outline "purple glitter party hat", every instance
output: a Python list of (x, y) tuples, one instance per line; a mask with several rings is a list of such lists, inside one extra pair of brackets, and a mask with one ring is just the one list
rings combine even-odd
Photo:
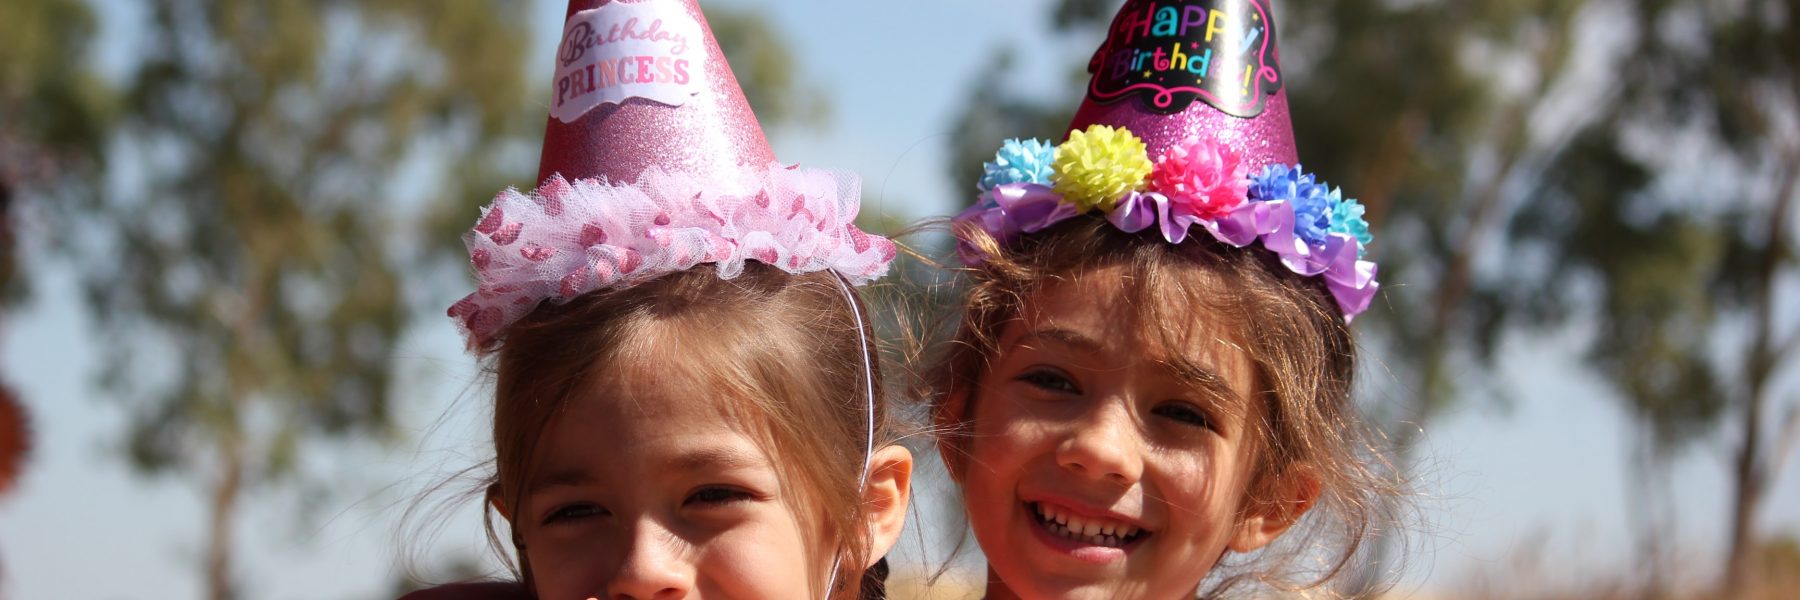
[[(1038, 140), (1007, 139), (976, 183), (982, 197), (953, 220), (963, 231), (980, 230), (1004, 245), (1071, 219), (1094, 214), (1126, 232), (1154, 231), (1170, 244), (1181, 244), (1197, 232), (1237, 248), (1256, 246), (1274, 252), (1291, 272), (1324, 280), (1347, 320), (1366, 310), (1379, 288), (1376, 263), (1363, 259), (1372, 238), (1360, 204), (1299, 166), (1269, 0), (1130, 0), (1120, 9), (1089, 65), (1092, 78), (1066, 137), (1055, 146)], [(983, 248), (959, 239), (959, 255), (965, 265), (978, 265), (988, 259)]]
[(1159, 156), (1170, 147), (1205, 138), (1238, 150), (1253, 172), (1273, 164), (1292, 164), (1298, 161), (1279, 61), (1274, 19), (1269, 0), (1132, 0), (1125, 3), (1111, 24), (1107, 39), (1090, 60), (1091, 83), (1070, 128), (1079, 132), (1094, 124), (1128, 128), (1144, 140), (1150, 156)]

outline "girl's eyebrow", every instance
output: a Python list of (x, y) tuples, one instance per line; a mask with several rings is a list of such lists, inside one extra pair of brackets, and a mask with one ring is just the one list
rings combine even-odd
[[(712, 447), (683, 452), (668, 462), (666, 472), (690, 473), (710, 471), (721, 471), (764, 467), (768, 466), (768, 461), (736, 449), (724, 447)], [(553, 487), (580, 487), (594, 484), (596, 480), (589, 470), (581, 467), (575, 467), (552, 472), (545, 476), (533, 479), (526, 493), (537, 493)]]
[(693, 472), (715, 470), (731, 470), (769, 466), (767, 461), (736, 449), (725, 447), (710, 447), (684, 452), (677, 456), (670, 464), (672, 469), (684, 472)]
[(580, 487), (593, 484), (595, 479), (586, 469), (578, 468), (572, 468), (554, 472), (544, 477), (534, 478), (527, 490), (527, 494), (535, 494), (554, 487)]
[(1165, 370), (1184, 385), (1216, 399), (1232, 400), (1227, 408), (1235, 411), (1240, 399), (1238, 394), (1221, 375), (1214, 370), (1185, 358), (1177, 357), (1160, 361)]
[[(1219, 373), (1213, 369), (1183, 357), (1176, 357), (1158, 361), (1168, 373), (1183, 385), (1213, 398), (1234, 401), (1222, 404), (1225, 409), (1235, 414), (1240, 408), (1239, 395)], [(1022, 346), (1033, 340), (1045, 340), (1068, 346), (1079, 351), (1096, 354), (1105, 354), (1104, 345), (1095, 339), (1075, 330), (1058, 327), (1045, 327), (1029, 332), (1014, 342), (1013, 346)]]
[(1058, 327), (1044, 327), (1027, 333), (1014, 342), (1013, 346), (1022, 346), (1032, 340), (1040, 339), (1055, 342), (1072, 347), (1079, 351), (1098, 354), (1103, 352), (1104, 347), (1102, 343), (1095, 339), (1077, 331)]

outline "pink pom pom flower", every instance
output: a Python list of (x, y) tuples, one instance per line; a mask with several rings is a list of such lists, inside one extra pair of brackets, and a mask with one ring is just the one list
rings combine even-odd
[(1157, 161), (1148, 179), (1148, 189), (1165, 195), (1173, 208), (1182, 208), (1193, 215), (1209, 221), (1217, 221), (1246, 200), (1249, 186), (1248, 167), (1230, 147), (1203, 139), (1191, 144), (1169, 147)]

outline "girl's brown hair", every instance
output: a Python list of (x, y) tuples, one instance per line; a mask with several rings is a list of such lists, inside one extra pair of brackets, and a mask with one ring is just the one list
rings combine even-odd
[[(1201, 234), (1177, 245), (1164, 242), (1153, 228), (1141, 234), (1124, 233), (1100, 217), (1079, 217), (1004, 244), (978, 227), (956, 228), (956, 238), (988, 258), (982, 265), (964, 269), (963, 309), (949, 341), (926, 371), (924, 395), (951, 451), (960, 452), (979, 387), (975, 384), (996, 357), (1002, 328), (1025, 315), (1028, 301), (1044, 285), (1102, 267), (1124, 267), (1128, 315), (1147, 340), (1160, 340), (1166, 348), (1183, 347), (1175, 341), (1195, 333), (1195, 313), (1207, 314), (1213, 322), (1234, 324), (1233, 341), (1250, 358), (1261, 411), (1250, 427), (1254, 472), (1242, 510), (1268, 502), (1286, 477), (1302, 474), (1316, 482), (1320, 493), (1299, 528), (1283, 537), (1284, 544), (1261, 552), (1255, 565), (1241, 565), (1229, 576), (1213, 577), (1209, 598), (1254, 581), (1287, 592), (1318, 588), (1348, 571), (1363, 542), (1390, 520), (1402, 490), (1373, 434), (1351, 400), (1356, 348), (1344, 318), (1321, 281), (1289, 272), (1272, 252), (1227, 246)], [(961, 414), (950, 414), (950, 397), (963, 396)]]
[[(652, 365), (633, 365), (632, 349), (665, 342), (661, 334), (676, 332), (681, 340), (705, 339), (682, 348), (683, 366), (734, 400), (731, 415), (771, 450), (784, 485), (801, 491), (797, 517), (807, 530), (821, 532), (845, 572), (854, 574), (866, 563), (868, 543), (859, 485), (868, 449), (870, 422), (874, 423), (874, 448), (890, 444), (895, 436), (881, 401), (870, 407), (866, 389), (881, 390), (877, 351), (859, 295), (828, 271), (796, 276), (759, 263), (747, 263), (742, 276), (726, 281), (705, 265), (628, 288), (590, 293), (563, 305), (543, 306), (502, 332), (490, 366), (496, 383), (493, 432), (496, 456), (489, 491), (507, 506), (518, 506), (531, 475), (539, 439), (569, 400), (592, 390), (599, 378), (620, 368), (656, 368)], [(505, 556), (490, 509), (487, 520), (490, 542)], [(863, 588), (880, 583), (867, 579), (884, 571), (870, 568)], [(516, 575), (530, 576), (521, 554)]]

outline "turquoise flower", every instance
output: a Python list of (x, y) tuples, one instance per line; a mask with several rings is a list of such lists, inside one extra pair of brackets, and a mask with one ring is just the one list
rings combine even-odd
[(1369, 231), (1368, 224), (1364, 219), (1365, 208), (1354, 199), (1343, 199), (1334, 205), (1331, 212), (1331, 220), (1330, 233), (1344, 234), (1355, 238), (1359, 243), (1358, 255), (1360, 259), (1366, 253), (1366, 248), (1372, 241), (1372, 235)]
[(997, 154), (994, 162), (984, 163), (984, 175), (978, 183), (978, 189), (984, 193), (1001, 185), (1021, 183), (1049, 184), (1056, 150), (1055, 146), (1037, 139), (1022, 140), (1007, 139)]

